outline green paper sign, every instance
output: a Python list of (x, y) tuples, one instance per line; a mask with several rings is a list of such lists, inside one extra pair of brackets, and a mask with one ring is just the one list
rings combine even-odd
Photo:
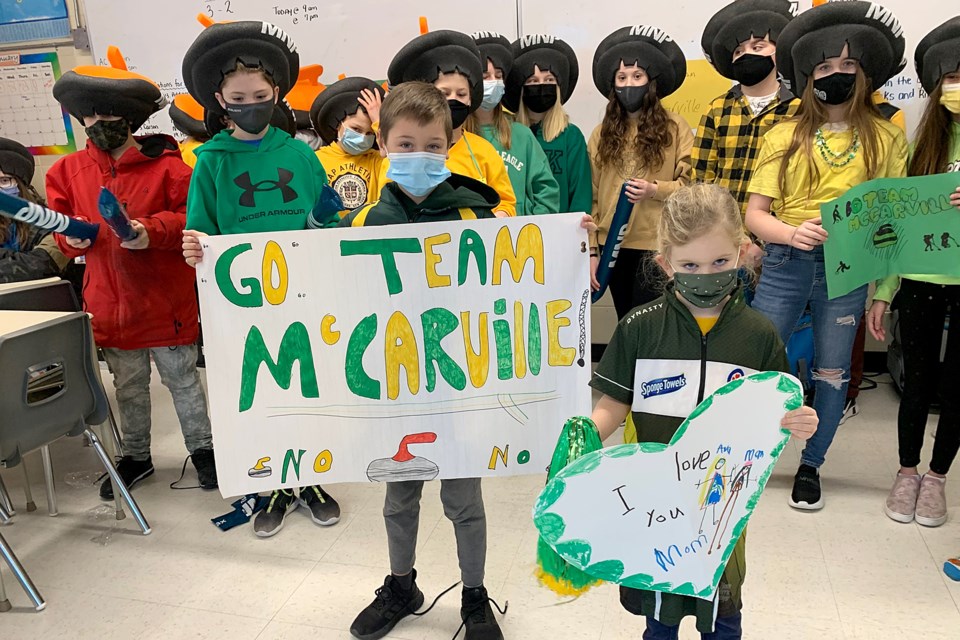
[(840, 198), (821, 205), (822, 222), (829, 235), (824, 247), (825, 264), (829, 298), (834, 299), (873, 281), (896, 274), (932, 274), (960, 276), (960, 211), (950, 205), (950, 196), (960, 185), (960, 172), (919, 177), (875, 179), (854, 187)]

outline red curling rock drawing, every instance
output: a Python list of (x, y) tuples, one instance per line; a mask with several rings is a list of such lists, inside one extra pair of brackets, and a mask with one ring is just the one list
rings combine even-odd
[(401, 441), (397, 453), (391, 458), (374, 459), (369, 465), (366, 472), (367, 478), (372, 482), (423, 481), (434, 480), (439, 473), (439, 468), (436, 463), (426, 458), (412, 455), (407, 448), (412, 444), (425, 444), (435, 442), (437, 438), (436, 433), (429, 432), (406, 435)]

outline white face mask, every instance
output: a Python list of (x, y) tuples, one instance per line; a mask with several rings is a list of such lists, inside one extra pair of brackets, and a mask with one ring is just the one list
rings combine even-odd
[(483, 98), (480, 108), (488, 111), (494, 109), (502, 100), (505, 90), (504, 80), (500, 79), (493, 80), (483, 80), (484, 89)]

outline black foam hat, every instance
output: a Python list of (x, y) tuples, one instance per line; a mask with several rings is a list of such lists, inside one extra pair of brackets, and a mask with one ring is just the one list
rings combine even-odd
[(960, 15), (948, 20), (933, 30), (924, 37), (917, 46), (914, 57), (916, 70), (924, 89), (929, 93), (933, 91), (945, 74), (956, 71), (960, 65)]
[(330, 144), (338, 138), (337, 131), (340, 124), (345, 118), (356, 113), (360, 107), (358, 100), (362, 90), (366, 89), (379, 94), (382, 99), (384, 95), (384, 89), (371, 79), (360, 77), (349, 77), (338, 81), (329, 86), (316, 97), (309, 111), (309, 120), (325, 144)]
[(171, 102), (168, 112), (174, 127), (185, 135), (201, 140), (210, 138), (204, 123), (204, 110), (194, 98), (186, 93), (175, 95)]
[(739, 44), (754, 37), (768, 37), (772, 43), (777, 41), (782, 30), (794, 16), (791, 9), (792, 3), (788, 0), (735, 0), (715, 13), (707, 24), (702, 35), (701, 44), (705, 57), (723, 77), (733, 78), (732, 56)]
[(290, 91), (297, 79), (300, 64), (296, 46), (292, 39), (280, 28), (267, 22), (255, 21), (213, 23), (202, 31), (184, 55), (182, 66), (182, 75), (187, 91), (208, 111), (213, 111), (221, 115), (225, 113), (216, 98), (225, 75), (234, 70), (238, 62), (248, 67), (262, 69), (277, 85), (281, 99)]
[(875, 3), (859, 0), (830, 2), (805, 11), (795, 18), (782, 30), (777, 43), (776, 61), (784, 86), (797, 96), (802, 96), (815, 67), (826, 59), (840, 55), (845, 45), (849, 47), (849, 56), (858, 60), (871, 85), (871, 90), (877, 90), (903, 68), (905, 44), (902, 27), (892, 12)]
[[(280, 100), (275, 106), (274, 110), (271, 117), (270, 125), (287, 133), (292, 137), (296, 135), (297, 129), (296, 118), (293, 110), (285, 100)], [(226, 126), (221, 119), (225, 117), (222, 111), (216, 112), (209, 110), (205, 110), (204, 117), (204, 124), (206, 130), (211, 137), (224, 130)]]
[(516, 112), (520, 104), (522, 89), (526, 81), (534, 72), (534, 67), (553, 73), (559, 85), (561, 104), (566, 103), (572, 95), (579, 78), (579, 64), (575, 53), (570, 45), (558, 37), (541, 34), (531, 34), (514, 41), (511, 46), (513, 57), (513, 67), (505, 82), (504, 106), (511, 111)]
[(604, 97), (609, 97), (614, 85), (614, 79), (622, 61), (627, 66), (635, 64), (644, 69), (651, 80), (656, 80), (658, 97), (663, 98), (672, 94), (682, 85), (686, 76), (686, 59), (680, 47), (664, 32), (656, 27), (644, 25), (637, 25), (621, 28), (608, 35), (597, 47), (593, 61), (593, 77), (595, 85)]
[(483, 68), (481, 64), (481, 54), (474, 40), (467, 34), (450, 30), (440, 30), (429, 32), (419, 36), (408, 43), (395, 55), (388, 68), (387, 76), (389, 85), (393, 87), (407, 81), (423, 81), (433, 84), (441, 73), (459, 72), (467, 78), (471, 93), (471, 112), (479, 108), (483, 98)]
[(485, 72), (488, 58), (492, 62), (494, 67), (501, 70), (505, 80), (510, 73), (514, 64), (514, 59), (510, 41), (498, 32), (481, 31), (471, 34), (480, 51), (482, 66)]
[(110, 66), (86, 65), (76, 67), (62, 75), (53, 86), (53, 96), (69, 113), (82, 122), (84, 116), (102, 115), (119, 116), (128, 122), (131, 132), (137, 131), (150, 116), (165, 106), (166, 101), (157, 84), (146, 77), (129, 71), (122, 55), (116, 47), (110, 46), (108, 50), (107, 57)]
[(6, 174), (14, 176), (26, 184), (31, 184), (35, 171), (35, 160), (26, 147), (17, 141), (0, 137), (0, 171)]

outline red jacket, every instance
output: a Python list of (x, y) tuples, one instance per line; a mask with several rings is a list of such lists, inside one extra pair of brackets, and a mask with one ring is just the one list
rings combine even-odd
[[(185, 263), (182, 253), (182, 232), (185, 226), (186, 203), (191, 171), (183, 162), (174, 138), (159, 135), (138, 139), (143, 149), (128, 149), (118, 161), (88, 141), (86, 149), (61, 158), (46, 173), (47, 206), (64, 214), (102, 224), (96, 240), (88, 249), (79, 251), (69, 246), (62, 235), (56, 235), (57, 246), (70, 259), (85, 254), (87, 263), (83, 292), (85, 310), (91, 314), (95, 338), (98, 346), (128, 350), (193, 344), (198, 338), (198, 305), (195, 290), (195, 270)], [(131, 219), (138, 219), (147, 230), (150, 245), (144, 251), (121, 248), (119, 239), (104, 222), (98, 210), (100, 187), (108, 187), (125, 207)]]

